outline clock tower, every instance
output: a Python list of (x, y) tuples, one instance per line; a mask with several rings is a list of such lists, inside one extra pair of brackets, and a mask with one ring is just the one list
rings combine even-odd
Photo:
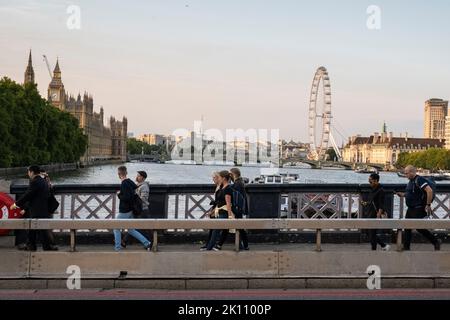
[(29, 53), (28, 65), (25, 72), (24, 77), (24, 84), (28, 84), (29, 83), (34, 84), (35, 82), (35, 75), (32, 63), (31, 49)]
[(64, 86), (61, 79), (61, 73), (59, 65), (59, 61), (57, 60), (55, 68), (53, 72), (53, 77), (49, 85), (48, 90), (48, 99), (53, 105), (54, 106), (61, 110), (65, 110), (65, 93)]

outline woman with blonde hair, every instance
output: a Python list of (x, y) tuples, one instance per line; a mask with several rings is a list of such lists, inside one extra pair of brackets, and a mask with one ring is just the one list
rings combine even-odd
[[(234, 218), (234, 215), (232, 211), (232, 199), (233, 191), (230, 184), (231, 175), (228, 171), (224, 170), (218, 173), (217, 182), (221, 188), (216, 191), (214, 204), (215, 206), (214, 211), (216, 218), (223, 219)], [(213, 230), (211, 238), (208, 243), (206, 250), (208, 251), (212, 250), (216, 251), (220, 250), (216, 247), (216, 243), (219, 239), (222, 230)]]
[[(219, 189), (220, 191), (220, 185), (218, 182), (219, 176), (219, 172), (216, 171), (212, 173), (212, 179), (215, 186), (215, 194)], [(215, 217), (215, 209), (216, 205), (214, 199), (210, 204), (212, 207), (206, 212), (206, 216), (212, 219), (216, 218)], [(207, 248), (207, 246), (212, 237), (213, 230), (209, 230), (209, 232), (207, 240), (205, 245), (200, 248), (201, 251), (205, 251)]]

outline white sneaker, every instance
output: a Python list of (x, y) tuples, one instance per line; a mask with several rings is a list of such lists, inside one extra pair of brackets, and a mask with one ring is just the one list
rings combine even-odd
[(386, 244), (386, 246), (381, 248), (382, 251), (389, 251), (390, 249), (390, 245)]

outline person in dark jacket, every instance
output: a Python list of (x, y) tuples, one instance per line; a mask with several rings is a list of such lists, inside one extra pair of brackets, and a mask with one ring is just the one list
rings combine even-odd
[[(245, 208), (245, 215), (249, 214), (248, 213), (248, 206), (247, 195), (245, 189), (245, 184), (241, 175), (241, 171), (237, 168), (230, 169), (231, 179), (233, 183), (232, 188), (242, 194), (245, 200), (246, 207)], [(240, 229), (239, 232), (241, 238), (240, 249), (249, 250), (248, 242), (248, 238), (246, 230)], [(224, 244), (229, 233), (228, 228), (222, 231), (221, 237), (216, 247), (220, 249)], [(240, 219), (245, 218), (241, 215), (235, 215), (235, 219)]]
[[(118, 175), (121, 180), (121, 185), (120, 190), (117, 195), (120, 201), (119, 204), (119, 212), (115, 219), (133, 219), (133, 199), (136, 192), (137, 186), (131, 179), (127, 178), (127, 170), (125, 166), (120, 166), (118, 169)], [(128, 229), (128, 234), (135, 238), (142, 243), (146, 250), (151, 251), (151, 242), (139, 232), (134, 229)], [(114, 229), (115, 250), (119, 252), (122, 248), (121, 241), (121, 229)]]
[[(31, 219), (32, 218), (49, 218), (48, 207), (49, 190), (47, 182), (40, 175), (40, 167), (32, 165), (28, 169), (28, 175), (30, 179), (29, 187), (22, 197), (11, 206), (11, 209), (20, 208), (26, 208)], [(50, 241), (47, 230), (29, 230), (28, 235), (28, 242), (26, 250), (32, 251), (36, 251), (37, 248), (36, 243), (36, 238), (38, 234), (41, 237), (44, 250), (52, 250)]]
[[(376, 173), (372, 173), (369, 177), (369, 183), (371, 187), (371, 191), (368, 200), (362, 203), (366, 208), (368, 214), (368, 218), (375, 219), (381, 219), (385, 214), (385, 193), (382, 187), (379, 182), (380, 176)], [(378, 243), (383, 251), (389, 251), (390, 245), (383, 242), (380, 238), (377, 233), (377, 229), (369, 229), (369, 236), (372, 250), (376, 250)]]

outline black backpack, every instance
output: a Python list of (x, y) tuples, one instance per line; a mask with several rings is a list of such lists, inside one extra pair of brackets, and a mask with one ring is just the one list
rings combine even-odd
[(242, 218), (246, 213), (246, 200), (243, 194), (232, 187), (233, 192), (232, 197), (232, 210), (235, 216), (239, 218)]
[(143, 210), (143, 204), (142, 200), (137, 193), (134, 193), (132, 200), (132, 211), (134, 216), (139, 216), (142, 214)]

